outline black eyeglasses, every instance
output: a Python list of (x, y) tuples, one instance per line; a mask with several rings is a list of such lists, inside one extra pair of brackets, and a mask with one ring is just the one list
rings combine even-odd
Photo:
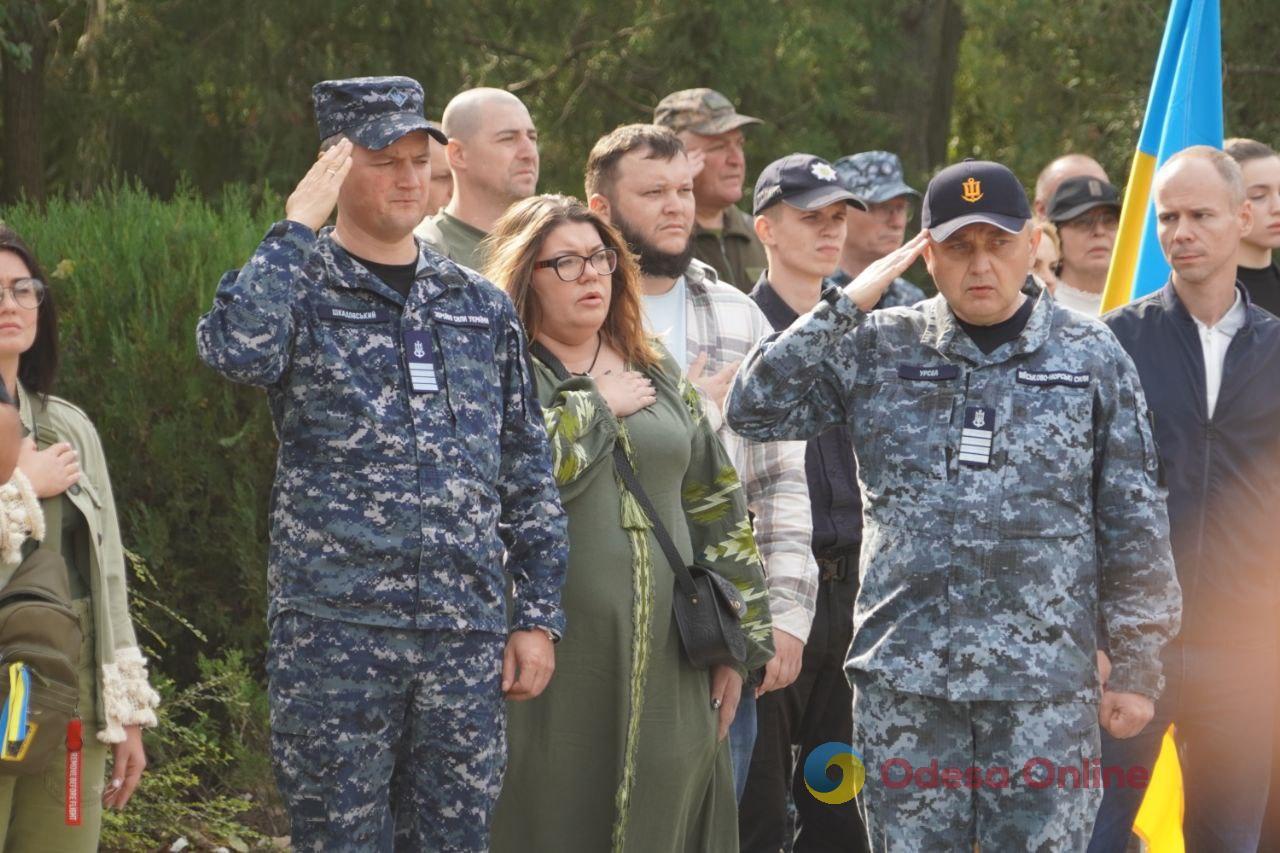
[(605, 247), (588, 256), (566, 254), (547, 260), (537, 262), (533, 265), (534, 269), (553, 267), (560, 280), (567, 282), (576, 282), (584, 271), (586, 264), (589, 260), (594, 271), (600, 275), (608, 275), (614, 272), (617, 266), (618, 256), (616, 249)]
[(35, 309), (44, 301), (46, 290), (43, 282), (34, 278), (20, 278), (15, 280), (9, 285), (0, 287), (0, 304), (2, 304), (5, 293), (11, 294), (15, 303), (20, 307), (26, 309)]

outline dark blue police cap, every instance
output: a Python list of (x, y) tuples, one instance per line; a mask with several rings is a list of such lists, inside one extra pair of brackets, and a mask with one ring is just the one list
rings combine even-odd
[(835, 169), (825, 160), (810, 154), (796, 153), (781, 158), (768, 165), (759, 175), (753, 195), (753, 214), (758, 215), (779, 201), (802, 210), (813, 210), (841, 200), (862, 210), (867, 210), (866, 203), (848, 190), (841, 182)]
[(424, 94), (420, 83), (408, 77), (392, 76), (388, 77), (369, 77), (322, 81), (312, 88), (319, 136), (322, 141), (340, 133), (363, 147), (376, 150), (384, 148), (410, 132), (424, 130), (444, 145), (448, 141), (443, 131), (424, 117)]

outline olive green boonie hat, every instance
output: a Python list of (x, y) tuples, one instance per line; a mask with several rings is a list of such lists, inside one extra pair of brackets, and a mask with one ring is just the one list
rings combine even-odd
[(664, 97), (655, 109), (654, 123), (669, 128), (677, 133), (685, 130), (704, 135), (716, 135), (749, 125), (764, 123), (760, 119), (738, 113), (727, 97), (717, 91), (707, 88), (695, 88), (675, 92)]

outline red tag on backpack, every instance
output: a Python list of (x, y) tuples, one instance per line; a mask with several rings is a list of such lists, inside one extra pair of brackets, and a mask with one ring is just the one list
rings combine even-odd
[(82, 822), (81, 798), (82, 754), (82, 722), (78, 717), (72, 719), (68, 724), (66, 738), (66, 771), (65, 824), (71, 826), (79, 826)]

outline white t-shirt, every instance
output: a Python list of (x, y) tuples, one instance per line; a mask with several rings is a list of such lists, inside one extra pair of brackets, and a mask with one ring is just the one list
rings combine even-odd
[(1205, 366), (1207, 406), (1208, 417), (1212, 418), (1216, 407), (1216, 402), (1220, 389), (1226, 353), (1231, 341), (1244, 323), (1246, 318), (1246, 311), (1240, 294), (1237, 289), (1234, 303), (1217, 323), (1210, 327), (1197, 318), (1193, 317), (1200, 338)]
[(644, 320), (646, 327), (651, 333), (660, 338), (663, 344), (672, 354), (681, 368), (687, 368), (686, 335), (686, 300), (687, 292), (685, 276), (681, 275), (676, 281), (674, 285), (667, 293), (659, 295), (643, 295)]
[(1054, 299), (1065, 307), (1091, 317), (1098, 317), (1104, 293), (1093, 293), (1075, 288), (1060, 279), (1054, 294)]

